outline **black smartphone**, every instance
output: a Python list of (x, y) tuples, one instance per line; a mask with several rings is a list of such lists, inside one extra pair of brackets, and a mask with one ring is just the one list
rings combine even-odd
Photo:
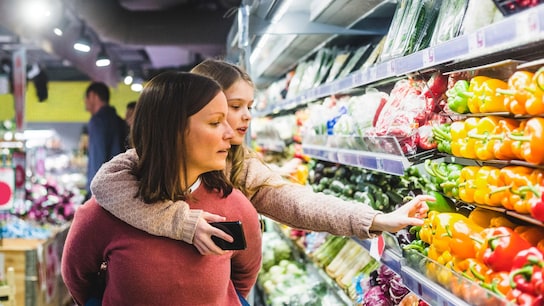
[(222, 250), (242, 250), (246, 248), (246, 242), (244, 234), (243, 227), (241, 221), (228, 221), (224, 222), (213, 222), (209, 224), (220, 229), (234, 238), (234, 240), (232, 243), (222, 239), (216, 236), (211, 237), (215, 244), (219, 246)]

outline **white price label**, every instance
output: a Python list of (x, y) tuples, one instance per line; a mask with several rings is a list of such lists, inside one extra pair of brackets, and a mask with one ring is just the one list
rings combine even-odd
[(473, 33), (468, 36), (469, 42), (468, 40), (469, 51), (474, 51), (482, 49), (485, 47), (485, 36), (483, 31), (480, 30)]
[(390, 76), (395, 75), (396, 68), (395, 67), (395, 61), (393, 60), (391, 60), (387, 62), (387, 75)]
[(422, 61), (424, 66), (430, 66), (434, 64), (435, 62), (435, 49), (433, 48), (428, 48), (423, 50), (422, 51)]
[(371, 243), (369, 252), (372, 257), (379, 261), (380, 261), (383, 254), (385, 248), (385, 244), (384, 239), (382, 235), (379, 236), (371, 239)]
[(374, 66), (369, 69), (369, 73), (370, 74), (369, 76), (371, 82), (376, 81), (377, 77), (377, 70), (376, 66)]
[(380, 171), (384, 169), (384, 165), (383, 160), (382, 158), (376, 158), (376, 170), (380, 170)]
[(540, 30), (539, 18), (537, 12), (531, 11), (517, 17), (516, 24), (516, 31), (517, 35), (521, 41), (530, 41), (535, 40), (540, 38), (537, 35)]

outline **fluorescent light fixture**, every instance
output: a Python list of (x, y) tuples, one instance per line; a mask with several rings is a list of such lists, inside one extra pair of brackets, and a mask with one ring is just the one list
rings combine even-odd
[(110, 65), (111, 63), (110, 59), (106, 52), (105, 51), (104, 47), (102, 47), (98, 55), (95, 63), (97, 67), (106, 67)]
[(53, 33), (58, 36), (60, 37), (64, 35), (64, 31), (68, 28), (69, 24), (69, 21), (64, 17), (60, 17), (62, 18), (60, 22), (57, 23), (53, 29)]
[(133, 81), (133, 77), (130, 75), (126, 75), (124, 78), (124, 84), (127, 85), (131, 85)]
[(143, 81), (142, 79), (138, 77), (137, 79), (136, 77), (130, 87), (132, 91), (139, 92), (141, 92), (143, 89)]
[(73, 46), (74, 49), (78, 51), (87, 53), (91, 51), (91, 47), (92, 43), (90, 38), (85, 33), (85, 24), (82, 24), (81, 29), (80, 37), (76, 40)]
[(91, 44), (89, 40), (83, 37), (79, 39), (74, 43), (73, 48), (78, 51), (87, 53), (90, 52), (91, 48)]
[(61, 27), (57, 26), (53, 29), (54, 34), (60, 37), (61, 36), (63, 36), (63, 29), (62, 31)]

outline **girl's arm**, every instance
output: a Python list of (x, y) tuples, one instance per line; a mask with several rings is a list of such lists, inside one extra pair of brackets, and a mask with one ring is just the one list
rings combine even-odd
[(223, 217), (207, 213), (200, 210), (191, 209), (187, 203), (182, 201), (166, 201), (149, 205), (143, 202), (141, 198), (135, 196), (138, 190), (138, 182), (131, 170), (136, 167), (138, 156), (133, 148), (118, 155), (101, 167), (92, 181), (91, 190), (99, 205), (123, 221), (139, 229), (154, 235), (167, 237), (197, 245), (198, 239), (198, 248), (201, 253), (211, 253), (224, 254), (222, 250), (216, 246), (210, 238), (212, 234), (227, 240), (231, 238), (223, 232), (207, 224), (209, 222), (224, 221)]
[(362, 203), (344, 201), (334, 196), (315, 192), (307, 186), (288, 182), (277, 173), (272, 170), (258, 158), (253, 157), (246, 160), (245, 177), (245, 185), (251, 189), (261, 185), (254, 194), (250, 195), (250, 199), (256, 208), (258, 212), (284, 224), (299, 229), (328, 232), (334, 235), (345, 236), (356, 236), (362, 239), (371, 237), (380, 232), (370, 231), (375, 216), (382, 213)]

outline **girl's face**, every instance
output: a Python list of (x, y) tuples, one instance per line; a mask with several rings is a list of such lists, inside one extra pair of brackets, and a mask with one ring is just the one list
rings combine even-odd
[(250, 109), (251, 111), (254, 100), (254, 90), (253, 86), (243, 79), (241, 79), (236, 82), (224, 92), (226, 96), (228, 104), (228, 113), (227, 120), (234, 131), (234, 136), (230, 142), (234, 145), (241, 145), (244, 141), (245, 136), (248, 131), (251, 118)]
[(228, 105), (224, 93), (220, 92), (203, 108), (195, 114), (189, 117), (189, 122), (186, 137), (187, 159), (187, 171), (189, 182), (187, 183), (192, 184), (200, 174), (215, 170), (225, 170), (227, 154), (230, 148), (234, 132), (227, 121)]

